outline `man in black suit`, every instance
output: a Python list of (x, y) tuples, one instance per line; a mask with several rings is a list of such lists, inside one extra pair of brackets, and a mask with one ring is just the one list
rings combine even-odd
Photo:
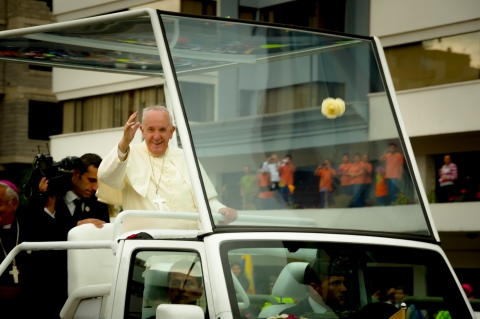
[[(34, 213), (31, 217), (42, 228), (41, 233), (36, 236), (37, 241), (56, 240), (66, 240), (68, 232), (73, 227), (87, 223), (93, 223), (96, 227), (101, 228), (105, 222), (109, 222), (108, 205), (98, 202), (95, 193), (98, 187), (97, 180), (97, 176), (98, 168), (102, 160), (97, 154), (86, 153), (80, 158), (82, 165), (78, 168), (73, 170), (70, 189), (66, 189), (61, 199), (54, 195), (46, 197), (45, 204), (42, 208), (43, 214), (39, 212)], [(39, 189), (40, 192), (47, 193), (49, 182), (45, 177), (40, 180)], [(52, 230), (51, 236), (44, 238), (46, 229)], [(40, 206), (37, 201), (34, 205), (37, 210)]]
[(323, 262), (319, 260), (315, 260), (306, 267), (304, 278), (304, 283), (306, 286), (309, 294), (308, 298), (302, 300), (294, 306), (284, 310), (279, 314), (286, 314), (308, 318), (310, 314), (315, 314), (314, 317), (318, 319), (320, 313), (320, 318), (338, 318), (334, 313), (345, 309), (345, 297), (347, 290), (345, 283), (345, 271), (333, 260), (329, 262)]
[[(97, 189), (97, 171), (102, 160), (98, 155), (89, 153), (80, 157), (81, 165), (73, 170), (70, 187), (66, 188), (63, 195), (57, 196), (47, 193), (49, 181), (44, 178), (40, 181), (39, 192), (46, 194), (40, 199), (30, 199), (27, 218), (28, 228), (28, 236), (25, 241), (39, 242), (48, 241), (65, 241), (70, 230), (75, 226), (90, 223), (99, 228), (103, 227), (103, 223), (109, 223), (108, 205), (98, 202), (95, 193)], [(34, 261), (32, 264), (33, 272), (37, 274), (29, 284), (29, 291), (38, 308), (45, 318), (59, 318), (59, 313), (67, 298), (67, 251), (33, 251), (31, 255)]]

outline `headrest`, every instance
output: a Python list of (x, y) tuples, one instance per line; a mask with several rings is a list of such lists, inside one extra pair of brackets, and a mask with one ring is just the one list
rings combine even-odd
[(315, 282), (314, 278), (310, 278), (312, 277), (319, 278), (321, 282), (326, 278), (332, 276), (345, 276), (348, 272), (348, 268), (346, 265), (342, 265), (341, 261), (337, 260), (338, 259), (333, 259), (329, 261), (324, 261), (317, 259), (309, 263), (309, 268), (314, 271), (307, 272), (306, 277), (307, 283)]
[(305, 270), (309, 263), (303, 262), (292, 262), (285, 266), (274, 285), (272, 292), (273, 296), (284, 298), (302, 298), (306, 296), (307, 290), (304, 281)]

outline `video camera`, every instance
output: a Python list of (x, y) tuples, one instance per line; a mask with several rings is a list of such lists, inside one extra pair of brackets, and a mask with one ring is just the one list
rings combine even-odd
[(53, 157), (48, 154), (41, 153), (35, 156), (32, 167), (32, 172), (27, 182), (24, 186), (25, 191), (24, 196), (27, 200), (31, 197), (39, 197), (43, 196), (38, 187), (40, 181), (44, 176), (48, 181), (48, 189), (45, 195), (50, 196), (54, 195), (59, 196), (63, 195), (66, 191), (71, 190), (72, 186), (71, 178), (74, 169), (81, 169), (82, 163), (80, 158), (72, 156), (66, 157), (58, 162), (54, 162)]

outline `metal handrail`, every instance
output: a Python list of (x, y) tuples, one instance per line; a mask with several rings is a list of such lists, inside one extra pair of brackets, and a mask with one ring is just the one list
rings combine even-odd
[[(113, 238), (117, 238), (120, 234), (123, 220), (128, 217), (153, 218), (162, 218), (175, 219), (190, 220), (194, 221), (199, 220), (199, 214), (194, 212), (171, 212), (157, 211), (135, 210), (128, 210), (120, 213), (115, 219), (114, 223)], [(302, 223), (309, 226), (320, 227), (320, 226), (315, 220), (306, 218), (269, 216), (242, 215), (241, 212), (236, 220), (238, 222), (249, 222), (265, 224), (282, 224), (289, 225)], [(221, 213), (212, 214), (213, 221), (223, 221), (224, 217)]]
[(5, 258), (0, 265), (0, 277), (3, 273), (12, 262), (15, 257), (22, 251), (29, 250), (55, 250), (78, 249), (112, 249), (113, 241), (109, 240), (100, 240), (96, 241), (80, 241), (70, 242), (66, 241), (50, 242), (24, 242), (18, 245), (11, 250)]

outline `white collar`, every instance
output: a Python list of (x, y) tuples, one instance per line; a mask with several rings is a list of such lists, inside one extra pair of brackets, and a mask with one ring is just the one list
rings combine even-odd
[(7, 224), (9, 225), (5, 225), (4, 224), (3, 229), (11, 229), (11, 224)]
[(316, 300), (314, 300), (310, 297), (308, 297), (308, 300), (312, 309), (314, 313), (324, 313), (331, 310), (328, 306), (323, 303), (323, 299), (320, 305)]
[(65, 199), (68, 204), (72, 203), (75, 199), (79, 199), (79, 197), (72, 191), (68, 191), (65, 195), (64, 197)]

